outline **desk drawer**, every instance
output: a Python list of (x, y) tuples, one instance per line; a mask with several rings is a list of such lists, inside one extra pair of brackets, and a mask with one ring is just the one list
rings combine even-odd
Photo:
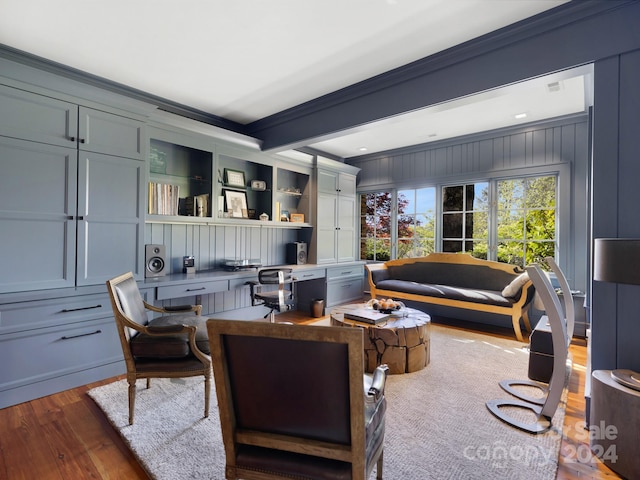
[(70, 323), (87, 321), (107, 317), (112, 318), (113, 316), (109, 295), (105, 294), (85, 295), (83, 296), (15, 303), (0, 305), (0, 335), (19, 331), (28, 330)]
[(364, 265), (353, 265), (351, 266), (337, 267), (327, 268), (327, 280), (329, 281), (341, 278), (344, 278), (354, 276), (364, 276)]
[(0, 369), (0, 391), (16, 388), (103, 365), (107, 363), (121, 361), (123, 356), (113, 317), (99, 320), (40, 329), (35, 331), (14, 333), (0, 336), (0, 365), (7, 367)]
[(168, 286), (161, 286), (157, 288), (157, 300), (162, 300), (199, 295), (205, 295), (218, 292), (229, 291), (229, 280), (217, 280), (215, 281), (204, 281), (193, 283)]
[(296, 281), (305, 281), (314, 279), (319, 278), (324, 278), (326, 272), (324, 268), (320, 268), (316, 269), (310, 270), (305, 270), (298, 272), (294, 271), (293, 275), (296, 279)]
[(353, 301), (362, 302), (364, 293), (363, 284), (363, 277), (353, 277), (349, 279), (327, 283), (327, 308), (336, 305)]

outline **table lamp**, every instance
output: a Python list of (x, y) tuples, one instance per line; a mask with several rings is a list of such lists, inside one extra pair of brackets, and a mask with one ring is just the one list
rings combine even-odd
[[(640, 239), (630, 238), (601, 238), (594, 240), (594, 280), (597, 281), (626, 284), (640, 285)], [(612, 370), (611, 376), (619, 383), (636, 390), (640, 390), (640, 373), (623, 369)]]

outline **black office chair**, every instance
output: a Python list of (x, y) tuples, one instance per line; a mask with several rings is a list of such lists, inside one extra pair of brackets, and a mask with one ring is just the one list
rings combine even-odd
[[(295, 307), (295, 279), (292, 274), (292, 269), (288, 268), (261, 269), (258, 274), (258, 281), (252, 281), (246, 282), (250, 287), (252, 306), (264, 305), (271, 309), (263, 318), (269, 317), (270, 323), (275, 323), (275, 311), (281, 312), (291, 310)], [(277, 289), (264, 291), (262, 285), (277, 285)]]

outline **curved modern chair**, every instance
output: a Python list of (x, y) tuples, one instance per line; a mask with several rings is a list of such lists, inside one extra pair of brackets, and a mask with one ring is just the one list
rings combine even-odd
[[(551, 421), (560, 401), (568, 380), (567, 363), (567, 330), (560, 302), (548, 278), (538, 265), (531, 265), (526, 268), (536, 290), (536, 294), (540, 295), (551, 326), (553, 348), (554, 352), (553, 369), (547, 393), (542, 405), (517, 399), (493, 400), (486, 402), (487, 408), (499, 419), (517, 428), (534, 434), (543, 433), (551, 427)], [(535, 421), (528, 423), (509, 415), (509, 409), (514, 407), (526, 410), (533, 413), (536, 417)]]
[[(271, 323), (275, 323), (275, 311), (282, 312), (291, 310), (295, 307), (294, 280), (291, 268), (275, 268), (271, 269), (263, 269), (258, 272), (258, 282), (252, 281), (246, 282), (250, 287), (252, 306), (264, 305), (270, 309), (264, 318), (268, 317)], [(272, 286), (277, 286), (276, 290), (263, 290), (263, 285)]]
[[(539, 405), (543, 405), (546, 399), (545, 397), (548, 392), (548, 385), (531, 379), (523, 380), (502, 380), (499, 384), (506, 392), (518, 398), (527, 402)], [(571, 290), (564, 274), (552, 257), (547, 257), (544, 259), (556, 276), (563, 294), (564, 304), (564, 320), (566, 325), (567, 339), (566, 347), (568, 351), (573, 335), (575, 320), (575, 312), (573, 299)], [(524, 393), (532, 388), (540, 393), (535, 396)], [(549, 323), (547, 314), (541, 318), (539, 322)]]
[[(132, 273), (128, 272), (106, 282), (123, 351), (127, 372), (129, 408), (129, 425), (133, 424), (134, 418), (136, 380), (145, 378), (149, 389), (151, 378), (179, 378), (203, 375), (205, 388), (204, 417), (208, 417), (210, 393), (211, 364), (205, 320), (200, 316), (202, 307), (198, 305), (192, 306), (156, 307), (145, 302), (142, 298)], [(148, 311), (171, 314), (148, 320)], [(195, 312), (190, 315), (185, 312)]]
[[(385, 365), (377, 368), (372, 377), (364, 374), (363, 349), (363, 330), (324, 326), (275, 324), (253, 321), (232, 321), (209, 319), (207, 324), (226, 461), (225, 478), (259, 480), (290, 478), (362, 480), (370, 477), (373, 467), (377, 465), (377, 479), (382, 479), (386, 403), (384, 389), (388, 370)], [(217, 478), (223, 472), (209, 472)]]

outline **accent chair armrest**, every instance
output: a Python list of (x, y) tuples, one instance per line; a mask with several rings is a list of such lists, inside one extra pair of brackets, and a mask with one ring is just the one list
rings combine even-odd
[(384, 393), (386, 381), (387, 376), (389, 371), (389, 367), (385, 364), (376, 367), (374, 371), (372, 376), (372, 380), (367, 392), (367, 396), (372, 397), (376, 400), (380, 398)]
[(201, 315), (202, 307), (201, 305), (187, 305), (169, 306), (159, 307), (152, 305), (145, 301), (143, 301), (145, 308), (152, 311), (162, 313), (167, 313), (186, 312), (193, 311), (197, 315)]

